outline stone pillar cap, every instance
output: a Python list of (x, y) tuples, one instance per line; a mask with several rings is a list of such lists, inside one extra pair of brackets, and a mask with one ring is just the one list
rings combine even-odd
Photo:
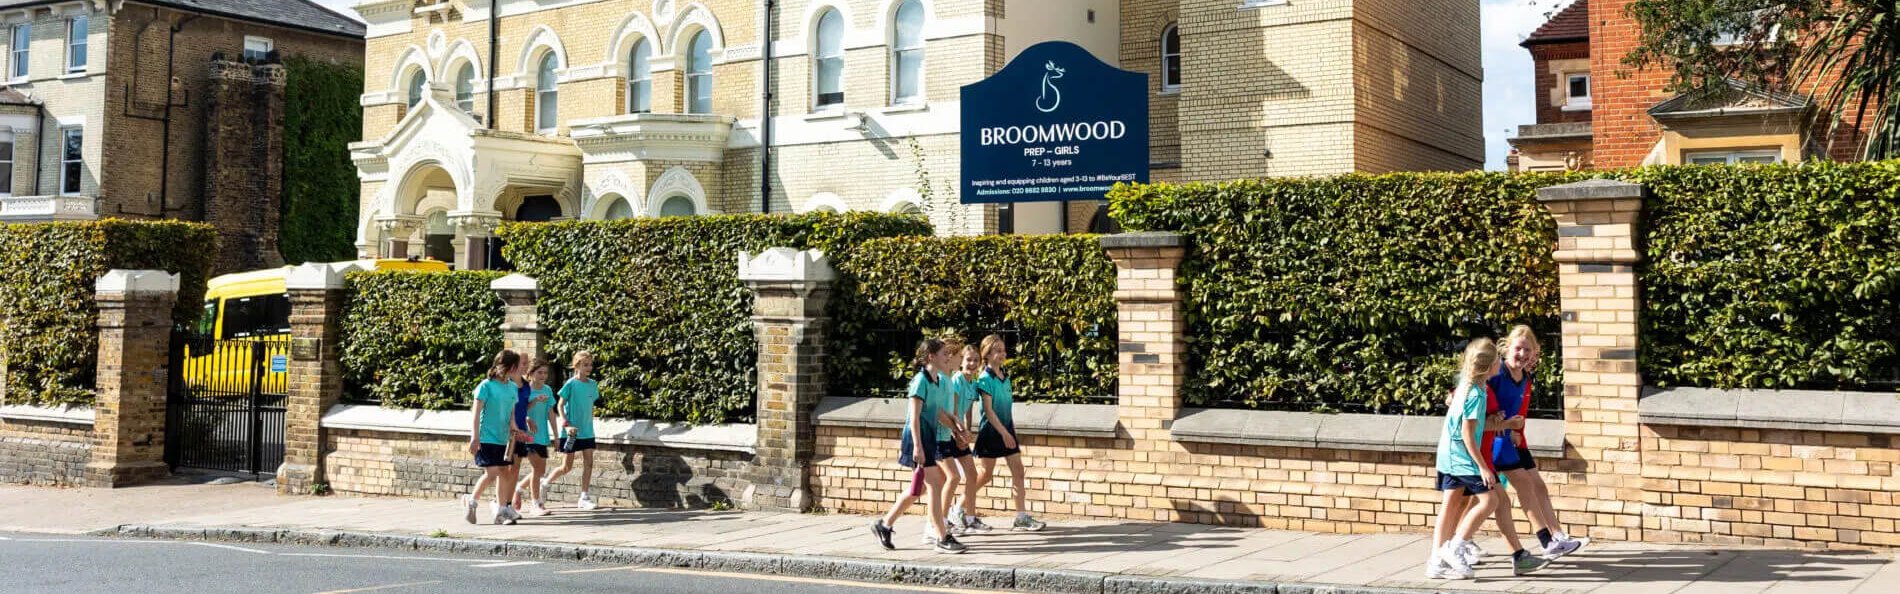
[(178, 274), (157, 270), (136, 270), (112, 269), (97, 279), (95, 289), (97, 293), (121, 295), (132, 293), (176, 293), (180, 286), (180, 278)]
[(1538, 190), (1538, 199), (1544, 202), (1601, 199), (1634, 199), (1643, 197), (1644, 187), (1639, 184), (1615, 180), (1598, 178), (1572, 183), (1542, 188)]
[(517, 273), (498, 278), (490, 283), (490, 289), (498, 291), (538, 291), (538, 281), (531, 277)]
[(1182, 247), (1186, 245), (1186, 238), (1178, 233), (1170, 232), (1140, 232), (1136, 233), (1121, 233), (1102, 236), (1100, 240), (1103, 247), (1107, 249), (1129, 249)]
[(292, 268), (286, 276), (285, 283), (286, 290), (338, 290), (344, 287), (345, 275), (350, 272), (373, 269), (373, 262), (355, 261), (330, 263), (307, 263)]
[(835, 279), (835, 272), (829, 263), (828, 257), (820, 250), (800, 250), (784, 247), (769, 248), (755, 256), (752, 252), (741, 251), (738, 256), (740, 281), (769, 281), (829, 282)]

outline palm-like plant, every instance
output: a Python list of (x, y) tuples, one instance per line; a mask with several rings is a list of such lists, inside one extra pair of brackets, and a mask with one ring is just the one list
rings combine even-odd
[(1726, 88), (1725, 79), (1736, 79), (1770, 89), (1799, 92), (1813, 98), (1818, 108), (1813, 115), (1831, 130), (1848, 123), (1859, 131), (1864, 159), (1900, 158), (1900, 104), (1890, 100), (1900, 77), (1900, 3), (1895, 0), (1636, 0), (1625, 7), (1642, 28), (1640, 44), (1622, 60), (1630, 68), (1661, 66), (1672, 70), (1671, 91)]

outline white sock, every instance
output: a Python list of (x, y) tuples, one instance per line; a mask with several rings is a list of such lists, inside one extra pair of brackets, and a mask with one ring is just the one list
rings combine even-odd
[(1030, 518), (1030, 514), (1025, 511), (1018, 511), (1016, 517), (1020, 520), (1025, 520)]

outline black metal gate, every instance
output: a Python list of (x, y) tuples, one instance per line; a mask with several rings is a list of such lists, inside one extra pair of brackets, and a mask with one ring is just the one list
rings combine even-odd
[(167, 409), (166, 461), (172, 467), (274, 475), (283, 460), (287, 390), (288, 340), (261, 339), (213, 340), (182, 333), (172, 338)]

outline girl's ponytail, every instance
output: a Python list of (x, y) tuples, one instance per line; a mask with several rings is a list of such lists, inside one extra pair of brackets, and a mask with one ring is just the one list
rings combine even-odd
[(506, 377), (509, 371), (518, 365), (520, 361), (520, 355), (509, 349), (503, 349), (494, 358), (487, 375), (488, 379), (499, 381), (507, 381), (511, 379)]
[(915, 354), (912, 364), (914, 371), (922, 371), (926, 368), (930, 357), (934, 356), (945, 348), (946, 343), (942, 340), (934, 338), (929, 338), (920, 342)]

